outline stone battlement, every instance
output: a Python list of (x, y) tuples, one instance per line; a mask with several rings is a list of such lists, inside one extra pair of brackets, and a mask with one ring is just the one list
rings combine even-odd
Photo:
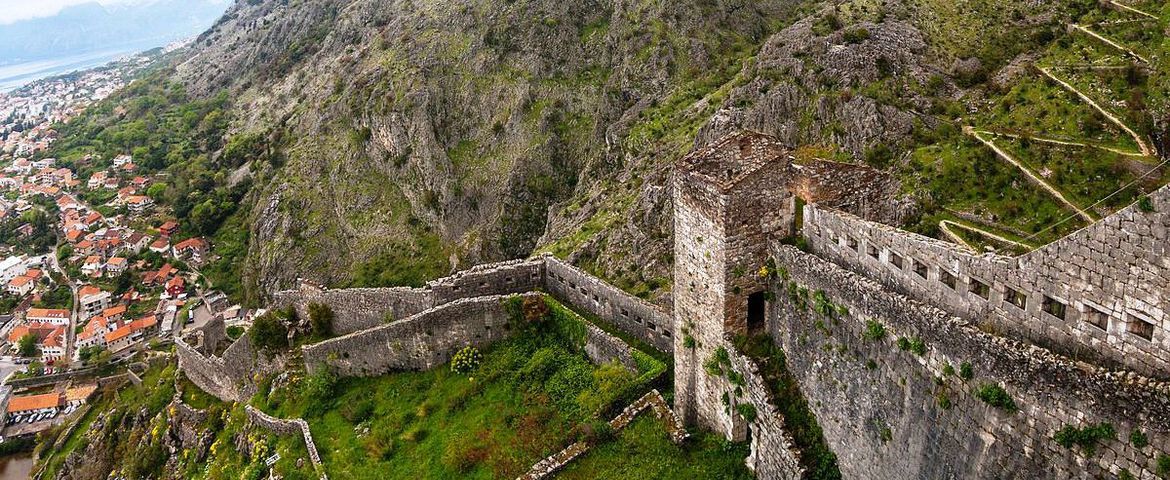
[(1055, 243), (1018, 257), (972, 253), (958, 246), (813, 205), (805, 206), (803, 234), (814, 253), (877, 281), (890, 288), (939, 307), (955, 315), (1065, 354), (1097, 360), (1105, 365), (1118, 365), (1155, 377), (1170, 378), (1170, 247), (1170, 187), (1150, 195), (1153, 211), (1145, 212), (1136, 204)]

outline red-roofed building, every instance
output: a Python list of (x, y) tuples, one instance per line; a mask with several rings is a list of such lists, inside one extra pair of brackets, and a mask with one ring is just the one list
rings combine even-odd
[(46, 411), (59, 408), (64, 404), (64, 395), (60, 392), (53, 392), (44, 394), (35, 395), (15, 396), (8, 400), (7, 413), (9, 416)]
[(210, 247), (207, 241), (202, 238), (196, 237), (180, 242), (173, 247), (173, 251), (176, 258), (187, 259), (195, 263), (202, 263), (204, 257)]
[(125, 272), (128, 266), (128, 262), (126, 258), (122, 257), (113, 257), (106, 262), (105, 269), (105, 275), (109, 277), (116, 277)]
[(6, 287), (6, 291), (19, 297), (22, 297), (32, 292), (35, 286), (35, 281), (26, 275), (24, 276), (20, 276), (15, 278), (8, 283)]
[(116, 352), (124, 349), (141, 340), (158, 325), (157, 319), (153, 314), (124, 325), (105, 335), (105, 340), (109, 350)]
[(100, 313), (101, 311), (109, 306), (110, 294), (98, 288), (91, 285), (86, 285), (79, 290), (78, 295), (83, 314), (83, 318), (89, 318)]
[(30, 308), (25, 315), (26, 322), (31, 323), (44, 323), (56, 325), (68, 325), (71, 314), (70, 310), (59, 309)]
[(168, 236), (172, 236), (179, 231), (179, 223), (172, 221), (165, 221), (159, 228), (159, 232), (163, 235)]
[(185, 295), (186, 287), (184, 279), (180, 276), (175, 276), (166, 283), (165, 289), (166, 295), (170, 298), (179, 298), (184, 295)]

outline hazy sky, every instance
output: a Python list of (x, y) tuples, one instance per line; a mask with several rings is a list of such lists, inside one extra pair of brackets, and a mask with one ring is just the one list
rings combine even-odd
[[(68, 6), (96, 1), (105, 6), (147, 3), (154, 0), (0, 0), (0, 24), (8, 24), (27, 19), (52, 16), (56, 14), (62, 9)], [(229, 0), (200, 0), (212, 3), (225, 3)]]

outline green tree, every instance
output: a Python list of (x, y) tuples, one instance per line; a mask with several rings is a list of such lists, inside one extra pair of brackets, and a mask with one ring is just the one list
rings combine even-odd
[(269, 312), (254, 319), (253, 324), (249, 331), (249, 337), (253, 345), (258, 348), (270, 351), (282, 350), (288, 347), (288, 331), (283, 319), (272, 312)]
[(320, 338), (327, 337), (333, 334), (334, 312), (328, 305), (316, 303), (313, 303), (308, 306), (309, 317), (312, 330), (312, 336)]
[(24, 357), (31, 357), (37, 355), (37, 337), (31, 333), (29, 333), (21, 337), (18, 341), (18, 353)]

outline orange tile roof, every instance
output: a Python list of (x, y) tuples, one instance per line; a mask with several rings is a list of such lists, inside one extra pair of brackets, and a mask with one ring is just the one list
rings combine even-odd
[(7, 409), (9, 413), (23, 412), (28, 411), (59, 407), (62, 403), (62, 394), (58, 392), (44, 394), (12, 397), (9, 401)]
[(10, 281), (9, 286), (17, 288), (22, 287), (32, 281), (34, 280), (27, 276), (21, 276), (17, 277)]
[(124, 325), (113, 331), (105, 335), (106, 342), (114, 342), (125, 337), (130, 335), (135, 332), (144, 330), (153, 327), (157, 324), (156, 316), (152, 315), (134, 321)]
[(56, 319), (67, 318), (70, 316), (70, 311), (63, 309), (30, 308), (26, 313), (26, 318), (52, 318)]
[(92, 285), (86, 285), (79, 290), (78, 295), (80, 298), (84, 298), (88, 296), (95, 295), (102, 293), (101, 289)]

